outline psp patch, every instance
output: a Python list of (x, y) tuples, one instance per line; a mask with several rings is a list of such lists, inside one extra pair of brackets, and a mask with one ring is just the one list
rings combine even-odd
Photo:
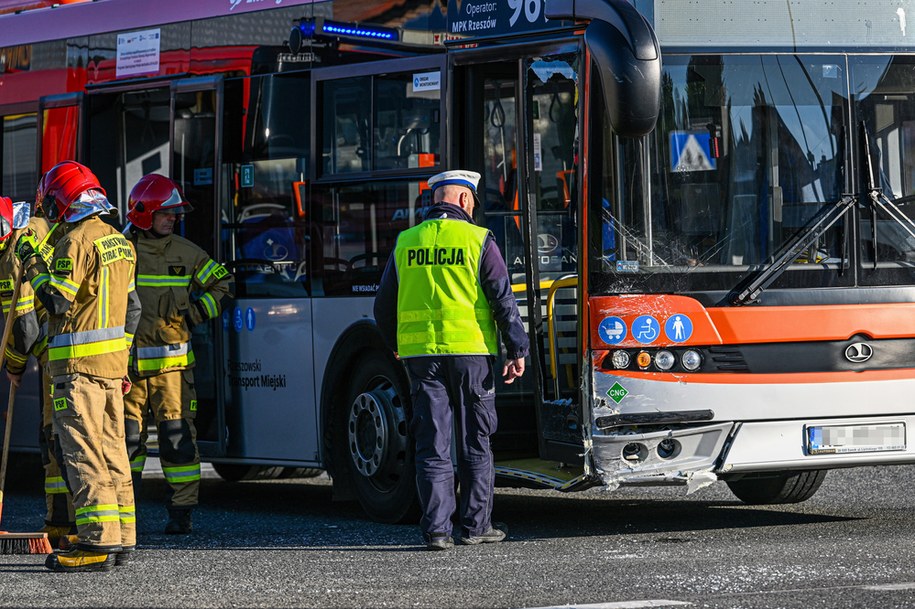
[(73, 261), (71, 258), (63, 257), (59, 258), (55, 261), (54, 270), (55, 274), (62, 274), (60, 275), (70, 274), (73, 270)]
[(190, 401), (190, 411), (195, 412), (197, 411), (197, 401), (198, 400), (194, 399)]
[(61, 411), (67, 409), (68, 405), (67, 398), (65, 397), (61, 397), (59, 398), (55, 398), (53, 401), (54, 411)]
[(228, 273), (227, 269), (221, 265), (217, 265), (213, 272), (214, 278), (220, 279), (224, 278)]

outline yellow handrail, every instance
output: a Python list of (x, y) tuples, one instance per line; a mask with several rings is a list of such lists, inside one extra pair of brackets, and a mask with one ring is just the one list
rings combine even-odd
[(552, 378), (556, 384), (555, 388), (557, 399), (559, 394), (558, 387), (557, 360), (555, 340), (555, 327), (553, 313), (553, 309), (556, 292), (560, 289), (571, 287), (576, 287), (578, 283), (578, 279), (577, 275), (571, 275), (553, 281), (549, 289), (547, 301), (547, 312), (548, 334), (550, 349), (550, 370)]

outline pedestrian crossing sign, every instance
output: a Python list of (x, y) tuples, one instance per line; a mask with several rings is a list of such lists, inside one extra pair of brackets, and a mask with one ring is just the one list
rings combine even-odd
[(716, 160), (711, 153), (711, 138), (709, 132), (704, 131), (671, 131), (669, 135), (671, 172), (687, 172), (714, 170), (718, 167)]

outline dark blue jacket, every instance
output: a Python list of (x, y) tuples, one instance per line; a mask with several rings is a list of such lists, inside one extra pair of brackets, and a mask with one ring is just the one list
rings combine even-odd
[[(529, 339), (522, 322), (515, 298), (512, 292), (506, 264), (491, 232), (486, 239), (481, 257), (479, 280), (506, 348), (508, 359), (516, 359), (527, 356), (529, 350)], [(392, 350), (397, 351), (397, 304), (399, 283), (393, 251), (388, 260), (374, 304), (374, 315), (379, 328), (386, 343)], [(473, 223), (472, 218), (459, 207), (448, 203), (440, 203), (429, 208), (425, 215), (425, 219), (439, 219), (444, 218), (459, 219)]]

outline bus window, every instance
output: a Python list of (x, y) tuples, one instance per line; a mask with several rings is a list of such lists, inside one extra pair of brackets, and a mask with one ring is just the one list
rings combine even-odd
[(314, 265), (314, 271), (322, 287), (315, 287), (315, 292), (328, 296), (346, 296), (372, 294), (376, 291), (388, 257), (394, 248), (398, 234), (421, 220), (422, 207), (421, 184), (417, 182), (371, 184), (367, 183), (322, 189), (317, 194), (315, 199), (321, 209), (319, 221), (320, 245), (314, 249), (320, 258)]
[[(784, 244), (803, 229), (820, 210), (835, 203), (845, 189), (844, 140), (846, 129), (845, 59), (831, 56), (707, 56), (671, 56), (664, 64), (665, 87), (658, 129), (646, 139), (621, 141), (618, 161), (611, 150), (604, 155), (604, 176), (613, 175), (613, 163), (620, 162), (623, 174), (618, 191), (607, 186), (592, 194), (592, 213), (602, 219), (602, 235), (594, 241), (603, 273), (593, 276), (598, 285), (611, 291), (637, 289), (652, 292), (734, 289), (756, 266), (772, 261)], [(845, 221), (839, 221), (796, 259), (773, 287), (811, 288), (844, 285), (850, 281), (849, 274), (840, 272), (848, 258), (843, 252)]]
[[(895, 202), (901, 212), (910, 218), (915, 218), (915, 114), (912, 108), (915, 97), (915, 63), (909, 57), (859, 57), (852, 64), (852, 81), (857, 102), (857, 115), (867, 128), (871, 146), (871, 163), (874, 168), (874, 186)], [(862, 265), (862, 283), (868, 285), (911, 284), (913, 279), (912, 267), (915, 262), (915, 241), (907, 227), (881, 213), (874, 216), (868, 208), (859, 211)], [(860, 180), (863, 188), (868, 188), (864, 174)]]
[(2, 180), (0, 180), (0, 193), (11, 198), (15, 201), (34, 199), (38, 173), (35, 149), (37, 129), (37, 116), (33, 113), (2, 117), (2, 146), (0, 146), (0, 158), (2, 158)]
[(393, 169), (432, 166), (438, 162), (440, 130), (440, 87), (429, 90), (414, 90), (414, 76), (410, 74), (395, 74), (375, 77), (374, 85), (375, 99), (373, 129), (374, 169)]
[(371, 77), (362, 77), (324, 83), (323, 93), (323, 173), (346, 173), (368, 171), (371, 167), (369, 133), (369, 126), (371, 106)]
[(233, 261), (237, 296), (242, 297), (286, 297), (307, 295), (309, 241), (306, 229), (306, 208), (300, 204), (308, 160), (310, 124), (310, 82), (307, 75), (274, 75), (226, 82), (226, 97), (229, 107), (239, 107), (247, 89), (247, 113), (226, 113), (224, 159), (230, 166), (230, 175), (236, 176), (229, 185), (228, 207), (224, 210), (223, 239), (229, 260)]

